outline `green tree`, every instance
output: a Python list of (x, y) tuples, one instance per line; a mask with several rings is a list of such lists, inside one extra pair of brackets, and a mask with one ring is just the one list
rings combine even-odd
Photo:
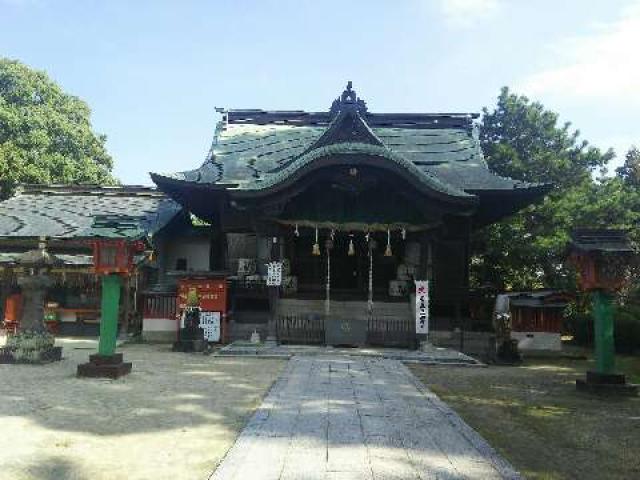
[(94, 134), (91, 127), (89, 106), (83, 101), (65, 92), (43, 72), (33, 70), (16, 60), (0, 58), (0, 199), (7, 198), (19, 183), (90, 183), (103, 184), (116, 183), (111, 174), (113, 163), (105, 148), (106, 136)]
[(632, 146), (626, 154), (624, 165), (616, 169), (616, 174), (621, 178), (629, 185), (635, 187), (640, 187), (640, 151), (636, 146)]
[(541, 287), (568, 287), (572, 280), (561, 267), (565, 249), (571, 230), (576, 227), (613, 226), (632, 226), (636, 220), (638, 208), (637, 197), (619, 178), (593, 180), (594, 173), (605, 170), (607, 164), (614, 156), (613, 150), (603, 152), (580, 139), (579, 131), (571, 129), (571, 123), (559, 124), (558, 115), (545, 109), (542, 104), (512, 93), (503, 87), (494, 110), (483, 109), (480, 140), (487, 163), (495, 173), (524, 181), (551, 183), (553, 188), (543, 201), (524, 210), (513, 216), (479, 231), (474, 237), (475, 255), (472, 265), (472, 278), (476, 284), (490, 283), (501, 288), (526, 289)]

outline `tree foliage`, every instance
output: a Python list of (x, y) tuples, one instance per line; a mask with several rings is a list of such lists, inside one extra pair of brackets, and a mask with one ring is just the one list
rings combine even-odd
[(632, 146), (626, 154), (624, 165), (616, 169), (616, 174), (627, 184), (635, 188), (640, 187), (640, 151), (636, 146)]
[(545, 109), (542, 105), (503, 88), (494, 109), (483, 109), (480, 139), (489, 168), (498, 174), (525, 181), (552, 183), (554, 187), (544, 200), (511, 217), (477, 232), (474, 239), (475, 254), (472, 264), (472, 279), (476, 285), (490, 284), (503, 289), (527, 289), (543, 287), (573, 288), (573, 279), (563, 268), (564, 254), (571, 230), (578, 227), (619, 227), (631, 229), (633, 235), (638, 238), (637, 226), (640, 212), (640, 198), (636, 189), (638, 158), (637, 152), (627, 155), (628, 168), (618, 172), (618, 176), (594, 178), (595, 173), (604, 172), (608, 163), (614, 156), (613, 150), (603, 152), (580, 139), (579, 131), (571, 129), (570, 123), (559, 124), (558, 115)]
[(93, 133), (90, 121), (90, 109), (85, 102), (74, 96), (67, 94), (43, 72), (33, 70), (17, 61), (0, 57), (0, 198), (9, 197), (18, 183), (115, 183), (111, 174), (112, 160), (105, 148), (106, 136)]

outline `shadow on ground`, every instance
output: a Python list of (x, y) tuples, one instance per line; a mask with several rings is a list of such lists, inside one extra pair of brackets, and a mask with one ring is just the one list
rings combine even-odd
[[(412, 371), (418, 376), (521, 471), (530, 479), (569, 479), (578, 478), (587, 480), (640, 478), (640, 398), (611, 398), (594, 396), (576, 391), (575, 380), (584, 376), (585, 371), (593, 368), (593, 360), (549, 359), (528, 359), (521, 367), (494, 367), (471, 370), (459, 369), (454, 375), (450, 370), (440, 367), (411, 366)], [(621, 359), (622, 365), (631, 359)]]

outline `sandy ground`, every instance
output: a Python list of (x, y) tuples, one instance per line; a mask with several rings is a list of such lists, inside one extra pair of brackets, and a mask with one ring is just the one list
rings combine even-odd
[(130, 375), (115, 381), (99, 379), (78, 379), (75, 375), (77, 365), (88, 360), (89, 354), (95, 352), (96, 342), (64, 341), (63, 362), (41, 366), (19, 365), (0, 365), (0, 480), (115, 479), (206, 479), (233, 443), (237, 435), (279, 374), (285, 362), (273, 359), (225, 358), (195, 354), (172, 353), (167, 345), (127, 345), (120, 349), (134, 365)]

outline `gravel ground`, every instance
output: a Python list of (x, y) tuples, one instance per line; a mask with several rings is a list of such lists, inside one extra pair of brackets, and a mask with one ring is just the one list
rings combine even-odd
[(75, 376), (77, 365), (88, 360), (89, 354), (96, 351), (96, 342), (66, 340), (60, 343), (64, 346), (62, 362), (41, 366), (19, 365), (0, 365), (0, 480), (105, 479), (206, 479), (233, 443), (237, 435), (279, 374), (285, 362), (277, 359), (227, 358), (194, 354), (172, 353), (166, 345), (127, 345), (120, 349), (125, 355), (125, 360), (133, 362), (133, 373), (118, 380), (80, 379)]

